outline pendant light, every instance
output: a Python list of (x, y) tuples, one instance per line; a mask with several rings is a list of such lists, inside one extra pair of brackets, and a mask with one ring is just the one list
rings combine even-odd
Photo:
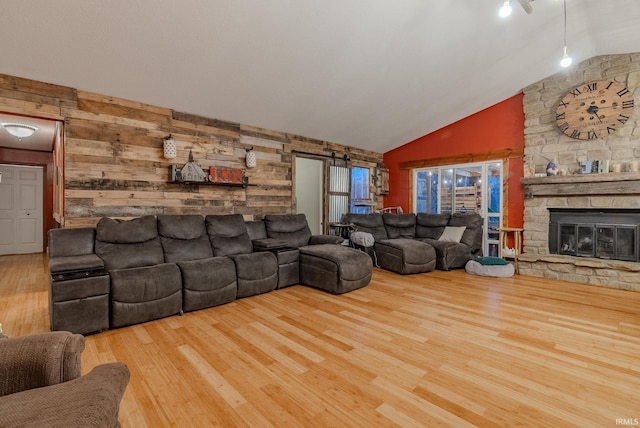
[(567, 50), (567, 21), (566, 4), (566, 0), (563, 0), (564, 18), (564, 39), (563, 56), (560, 62), (561, 67), (565, 68), (570, 66), (572, 63), (572, 58), (568, 55)]
[(499, 15), (501, 18), (505, 18), (509, 16), (510, 15), (512, 11), (512, 7), (510, 5), (510, 0), (506, 0), (503, 5), (499, 10)]

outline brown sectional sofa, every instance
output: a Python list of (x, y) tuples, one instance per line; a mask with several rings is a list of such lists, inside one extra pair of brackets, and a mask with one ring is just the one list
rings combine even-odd
[(228, 303), (238, 298), (247, 297), (296, 284), (303, 284), (336, 294), (348, 292), (367, 285), (371, 281), (372, 261), (365, 253), (339, 244), (342, 238), (326, 235), (312, 236), (304, 214), (291, 215), (267, 215), (263, 221), (245, 222), (241, 215), (171, 215), (147, 216), (125, 221), (102, 218), (95, 228), (71, 229), (54, 229), (49, 232), (49, 265), (51, 277), (49, 293), (51, 329), (69, 331), (82, 334), (144, 322), (181, 313)]
[[(352, 224), (352, 230), (370, 233), (375, 240), (375, 244), (369, 251), (377, 260), (380, 267), (402, 274), (410, 274), (430, 271), (434, 269), (445, 270), (463, 268), (469, 259), (482, 255), (483, 218), (477, 214), (441, 214), (409, 213), (403, 214), (375, 213), (373, 214), (348, 214), (344, 216), (343, 223)], [(464, 229), (459, 241), (441, 240), (447, 227)]]

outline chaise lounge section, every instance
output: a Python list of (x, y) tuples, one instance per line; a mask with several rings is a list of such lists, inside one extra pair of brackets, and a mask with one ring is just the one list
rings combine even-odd
[(264, 221), (268, 238), (282, 241), (287, 247), (298, 248), (300, 256), (299, 261), (300, 282), (307, 285), (335, 294), (342, 294), (366, 286), (371, 280), (373, 266), (370, 257), (363, 253), (341, 245), (334, 245), (342, 242), (343, 238), (326, 235), (312, 235), (303, 213), (294, 215), (266, 215)]
[(380, 267), (403, 275), (429, 272), (434, 270), (436, 265), (436, 255), (434, 249), (431, 245), (413, 239), (415, 235), (415, 216), (411, 214), (385, 214), (375, 213), (373, 214), (346, 214), (344, 221), (353, 225), (357, 231), (370, 233), (375, 240), (373, 251)]

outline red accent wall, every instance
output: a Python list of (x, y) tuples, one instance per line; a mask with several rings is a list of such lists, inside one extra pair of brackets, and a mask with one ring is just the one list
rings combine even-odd
[[(389, 182), (390, 192), (384, 199), (384, 207), (401, 206), (405, 212), (411, 212), (410, 201), (410, 170), (403, 170), (399, 168), (400, 163), (409, 161), (433, 159), (469, 154), (480, 153), (509, 149), (524, 149), (524, 131), (523, 94), (521, 93), (461, 120), (417, 139), (384, 154), (384, 164), (389, 170)], [(523, 175), (524, 162), (522, 158), (509, 160), (508, 183), (508, 223), (508, 227), (523, 227), (524, 192), (520, 180)]]

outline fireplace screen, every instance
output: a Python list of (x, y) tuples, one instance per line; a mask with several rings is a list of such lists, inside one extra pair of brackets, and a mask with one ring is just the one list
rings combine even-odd
[(590, 257), (631, 261), (639, 261), (638, 237), (640, 218), (632, 219), (629, 212), (603, 212), (599, 210), (593, 212), (588, 210), (559, 212), (552, 210), (549, 232), (549, 247), (550, 253), (576, 256), (581, 257)]

